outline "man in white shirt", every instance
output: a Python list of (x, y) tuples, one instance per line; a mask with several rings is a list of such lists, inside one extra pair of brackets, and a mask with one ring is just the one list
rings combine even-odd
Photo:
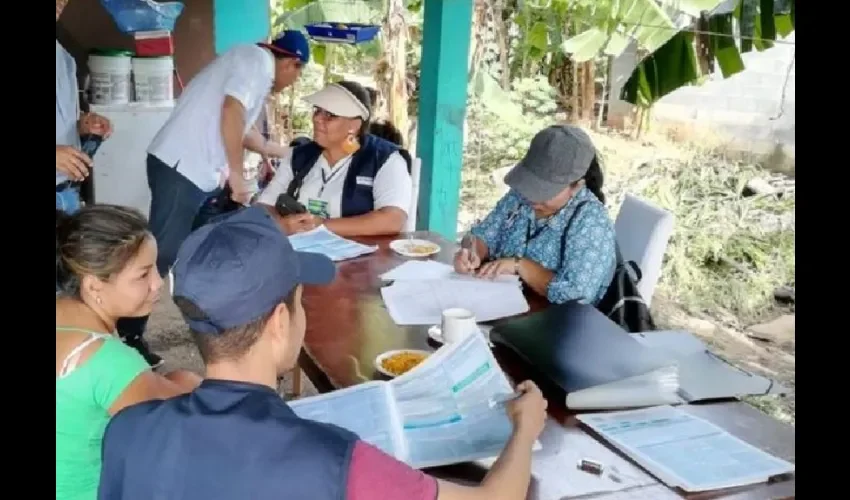
[[(88, 113), (80, 116), (76, 64), (73, 58), (57, 40), (56, 47), (56, 209), (69, 213), (76, 212), (80, 206), (79, 183), (89, 175), (92, 159), (81, 150), (80, 136), (87, 134), (96, 134), (106, 138), (111, 134), (111, 125), (108, 119), (94, 113)], [(57, 22), (68, 0), (56, 0), (56, 18)]]
[[(243, 157), (245, 148), (269, 157), (279, 154), (279, 147), (270, 147), (254, 126), (271, 91), (277, 93), (295, 82), (301, 74), (302, 66), (309, 61), (309, 47), (306, 37), (300, 31), (286, 31), (272, 42), (237, 46), (219, 56), (191, 80), (180, 96), (170, 117), (154, 138), (147, 151), (147, 175), (152, 198), (149, 219), (150, 229), (158, 244), (157, 269), (164, 277), (175, 260), (178, 249), (192, 230), (201, 207), (208, 199), (218, 194), (225, 178), (232, 189), (231, 199), (238, 203), (247, 203), (250, 193), (243, 176)], [(130, 343), (143, 345), (142, 336), (148, 318), (126, 318), (118, 324), (119, 333)], [(150, 364), (155, 367), (163, 362), (159, 357), (151, 353), (147, 357)]]

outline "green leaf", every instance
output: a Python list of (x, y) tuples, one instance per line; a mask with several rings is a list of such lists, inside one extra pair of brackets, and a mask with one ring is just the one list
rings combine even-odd
[(548, 52), (549, 44), (549, 29), (546, 23), (542, 22), (536, 22), (529, 31), (526, 36), (528, 55), (533, 58), (541, 58)]
[(760, 0), (760, 8), (761, 34), (762, 34), (761, 38), (769, 40), (776, 40), (776, 30), (774, 16), (774, 4), (775, 0)]
[(630, 76), (623, 88), (622, 99), (633, 104), (643, 107), (649, 107), (660, 98), (681, 87), (697, 81), (699, 77), (699, 72), (693, 42), (694, 35), (690, 32), (680, 32), (675, 35), (656, 51), (641, 62)]
[(790, 14), (782, 14), (774, 17), (776, 29), (777, 34), (781, 37), (787, 37), (790, 33), (794, 31), (794, 25)]
[(663, 6), (672, 8), (690, 15), (698, 18), (703, 11), (711, 11), (721, 4), (723, 0), (660, 0), (660, 2)]
[(610, 34), (609, 40), (604, 49), (604, 54), (615, 57), (620, 55), (625, 50), (631, 40), (625, 36), (615, 32)]
[(650, 53), (655, 51), (676, 35), (677, 31), (676, 27), (661, 7), (652, 0), (624, 0), (631, 3), (620, 8), (622, 15), (618, 22), (628, 30), (631, 30), (631, 36), (636, 39), (641, 47)]
[(312, 61), (316, 64), (324, 66), (326, 63), (326, 44), (311, 44), (311, 53)]
[(733, 14), (727, 14), (725, 15), (716, 15), (709, 18), (709, 31), (718, 35), (712, 34), (709, 38), (712, 45), (712, 51), (719, 65), (725, 79), (739, 72), (743, 71), (744, 65), (741, 55), (735, 43), (735, 39), (733, 35)]
[(593, 59), (605, 45), (608, 38), (606, 34), (598, 28), (592, 28), (573, 37), (564, 42), (561, 47), (564, 52), (570, 54), (576, 62), (584, 62)]

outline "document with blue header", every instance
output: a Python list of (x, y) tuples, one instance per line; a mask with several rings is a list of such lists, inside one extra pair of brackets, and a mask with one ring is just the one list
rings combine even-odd
[(350, 240), (341, 237), (329, 230), (323, 225), (309, 231), (290, 236), (289, 240), (293, 248), (297, 251), (302, 251), (323, 254), (335, 262), (355, 258), (364, 255), (371, 254), (377, 250), (379, 246), (369, 246)]
[(671, 406), (660, 406), (638, 410), (579, 415), (578, 419), (667, 485), (691, 492), (715, 490), (765, 482), (772, 477), (794, 472), (794, 465), (771, 455), (739, 439), (714, 424)]
[(512, 434), (512, 425), (503, 406), (490, 403), (513, 393), (512, 387), (496, 361), (484, 336), (476, 334), (456, 343), (443, 346), (412, 370), (390, 381), (372, 381), (327, 394), (294, 401), (289, 405), (299, 417), (337, 425), (355, 433), (362, 439), (415, 468), (430, 467), (470, 461), (498, 456)]

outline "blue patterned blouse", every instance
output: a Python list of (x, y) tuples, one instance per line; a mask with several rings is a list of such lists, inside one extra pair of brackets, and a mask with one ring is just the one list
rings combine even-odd
[[(532, 208), (513, 189), (507, 193), (484, 220), (472, 228), (472, 233), (487, 245), (490, 259), (524, 257), (537, 263), (554, 273), (547, 292), (547, 298), (552, 303), (562, 303), (573, 300), (596, 305), (602, 298), (611, 282), (616, 265), (615, 234), (613, 225), (605, 207), (590, 190), (583, 186), (561, 210), (548, 218), (536, 219)], [(588, 201), (582, 207), (572, 224), (565, 241), (562, 234), (581, 201)]]

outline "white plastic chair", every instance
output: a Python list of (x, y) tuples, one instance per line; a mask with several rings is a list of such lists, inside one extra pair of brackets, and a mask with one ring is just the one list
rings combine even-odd
[(636, 262), (641, 270), (642, 277), (637, 287), (649, 307), (661, 273), (663, 258), (673, 230), (675, 219), (671, 213), (646, 201), (630, 194), (626, 194), (615, 222), (616, 237), (624, 260)]
[(404, 230), (406, 232), (412, 232), (416, 230), (416, 225), (418, 206), (418, 199), (420, 182), (421, 160), (420, 158), (413, 158), (411, 167), (412, 189), (411, 207), (410, 208)]

